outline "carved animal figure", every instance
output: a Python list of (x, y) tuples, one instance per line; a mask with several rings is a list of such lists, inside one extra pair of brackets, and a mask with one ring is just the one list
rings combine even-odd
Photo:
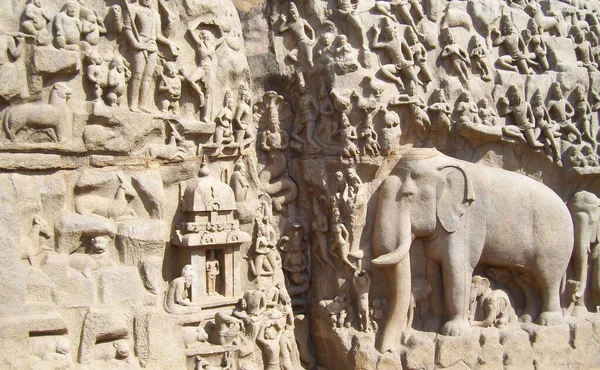
[[(488, 327), (495, 326), (501, 329), (517, 321), (517, 317), (511, 303), (509, 296), (502, 290), (498, 289), (492, 290), (490, 286), (490, 281), (486, 278), (479, 276), (472, 277), (471, 292), (471, 301), (470, 305), (471, 323), (474, 327)], [(482, 316), (484, 320), (478, 321), (474, 320), (478, 316)]]
[(455, 27), (462, 27), (471, 33), (472, 27), (472, 22), (471, 18), (467, 12), (455, 6), (453, 2), (450, 2), (446, 8), (444, 15), (442, 19), (440, 29)]
[(93, 194), (84, 194), (75, 198), (75, 211), (82, 215), (87, 215), (96, 214), (107, 218), (114, 219), (129, 217), (136, 217), (135, 212), (128, 207), (132, 200), (137, 196), (137, 192), (133, 187), (130, 180), (121, 175), (117, 175), (119, 185), (112, 200), (101, 195)]
[(15, 106), (8, 108), (5, 114), (3, 124), (9, 139), (14, 142), (17, 134), (23, 130), (32, 130), (34, 131), (43, 130), (48, 133), (53, 141), (63, 143), (67, 140), (64, 134), (65, 128), (72, 125), (73, 121), (73, 114), (67, 103), (73, 91), (64, 83), (56, 83), (52, 88), (48, 104), (38, 103), (29, 103)]
[(540, 6), (532, 3), (526, 6), (524, 10), (530, 17), (534, 18), (538, 25), (540, 34), (549, 31), (553, 30), (559, 37), (565, 36), (565, 31), (563, 28), (564, 22), (560, 13), (551, 12), (552, 16), (544, 16)]
[(502, 13), (500, 2), (492, 2), (484, 0), (468, 0), (467, 9), (468, 14), (470, 14), (475, 28), (481, 30), (482, 34), (486, 41), (487, 46), (491, 48), (491, 31), (498, 27)]
[(422, 241), (434, 275), (443, 282), (443, 292), (436, 294), (443, 293), (446, 322), (441, 329), (442, 334), (459, 335), (469, 332), (468, 311), (471, 277), (477, 264), (515, 268), (531, 276), (539, 289), (542, 301), (538, 324), (553, 325), (562, 322), (559, 294), (561, 282), (573, 250), (573, 227), (569, 212), (561, 198), (543, 184), (520, 174), (470, 163), (448, 157), (433, 149), (413, 149), (404, 156), (379, 188), (378, 203), (373, 232), (373, 251), (375, 258), (372, 264), (383, 268), (390, 286), (390, 308), (378, 349), (383, 352), (394, 351), (398, 335), (407, 328), (407, 313), (410, 307), (411, 275), (409, 252), (412, 242), (418, 239)]
[[(572, 313), (574, 316), (587, 313), (585, 302), (589, 271), (588, 270), (588, 261), (591, 251), (590, 245), (597, 245), (600, 240), (600, 199), (594, 194), (584, 190), (575, 193), (568, 204), (573, 220), (575, 241), (572, 259), (572, 266), (574, 273), (574, 279), (579, 283), (574, 294), (574, 309)], [(591, 279), (590, 284), (597, 294), (599, 283), (597, 277), (598, 271), (592, 271), (597, 279)]]
[(45, 220), (38, 215), (35, 215), (32, 222), (32, 227), (26, 238), (22, 242), (24, 249), (23, 259), (27, 259), (32, 267), (38, 265), (36, 258), (43, 250), (51, 250), (50, 248), (40, 244), (40, 235), (47, 239), (51, 237), (50, 229)]

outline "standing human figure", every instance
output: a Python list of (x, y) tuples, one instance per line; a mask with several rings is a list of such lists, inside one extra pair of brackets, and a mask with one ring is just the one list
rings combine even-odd
[(333, 241), (332, 246), (330, 251), (333, 255), (342, 260), (344, 264), (351, 268), (352, 272), (356, 270), (356, 267), (349, 261), (348, 256), (350, 252), (349, 239), (349, 233), (347, 229), (340, 219), (340, 210), (334, 207), (333, 212), (332, 224), (331, 226), (333, 237)]
[(178, 56), (178, 49), (176, 45), (165, 37), (162, 33), (160, 16), (157, 12), (150, 8), (150, 0), (139, 0), (139, 4), (130, 4), (126, 2), (126, 11), (127, 15), (123, 20), (123, 28), (127, 42), (134, 53), (133, 59), (131, 65), (132, 75), (129, 88), (129, 106), (131, 111), (136, 112), (142, 111), (147, 112), (151, 111), (150, 105), (153, 99), (151, 85), (153, 81), (153, 76), (158, 64), (158, 43), (168, 46), (174, 56)]
[[(196, 30), (199, 25), (199, 21), (193, 21), (188, 29), (189, 32), (196, 45), (199, 57), (199, 65), (197, 69), (188, 76), (188, 80), (192, 83), (192, 86), (199, 96), (199, 107), (204, 109), (201, 115), (201, 120), (208, 123), (212, 118), (212, 110), (211, 112), (212, 102), (211, 98), (214, 78), (214, 74), (216, 70), (217, 58), (216, 52), (219, 47), (225, 40), (224, 36), (216, 39), (212, 33), (208, 30), (202, 30), (197, 33)], [(203, 92), (198, 82), (202, 82), (205, 87)]]
[(212, 296), (219, 295), (216, 289), (216, 282), (217, 278), (220, 273), (220, 265), (219, 261), (215, 256), (215, 250), (209, 250), (208, 257), (206, 263), (207, 287), (207, 295)]
[[(283, 13), (280, 17), (281, 24), (279, 28), (279, 33), (283, 33), (287, 31), (291, 32), (296, 42), (297, 53), (302, 54), (310, 70), (314, 67), (312, 51), (315, 43), (315, 32), (308, 22), (300, 17), (297, 7), (293, 2), (289, 2), (289, 11), (290, 18), (289, 22), (287, 18)], [(296, 61), (299, 59), (299, 55), (295, 55), (292, 51), (289, 56), (292, 60)]]

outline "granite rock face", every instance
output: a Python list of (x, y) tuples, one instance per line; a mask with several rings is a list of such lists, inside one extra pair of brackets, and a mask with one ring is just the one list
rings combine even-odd
[(600, 5), (599, 1), (293, 0), (16, 0), (0, 3), (0, 121), (0, 368), (15, 369), (378, 369), (586, 369), (600, 367), (600, 278), (599, 274), (600, 174), (598, 143), (600, 99)]

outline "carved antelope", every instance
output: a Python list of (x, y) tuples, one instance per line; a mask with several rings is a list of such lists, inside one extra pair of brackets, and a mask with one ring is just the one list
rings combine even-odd
[(112, 199), (99, 195), (93, 194), (86, 194), (78, 196), (75, 200), (75, 208), (76, 212), (82, 215), (89, 215), (94, 214), (115, 220), (126, 218), (135, 218), (136, 214), (129, 206), (132, 200), (137, 196), (137, 192), (133, 187), (130, 180), (121, 175), (117, 175), (119, 185)]

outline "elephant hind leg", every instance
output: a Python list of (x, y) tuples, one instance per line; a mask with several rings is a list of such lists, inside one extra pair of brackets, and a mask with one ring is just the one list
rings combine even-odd
[(520, 317), (520, 321), (525, 322), (531, 322), (539, 315), (540, 311), (538, 300), (538, 295), (535, 288), (535, 284), (533, 280), (526, 276), (519, 273), (514, 273), (513, 278), (517, 286), (522, 292), (524, 296), (525, 302), (525, 306), (523, 311)]
[(560, 299), (559, 295), (560, 287), (560, 279), (548, 280), (540, 279), (540, 285), (542, 297), (542, 312), (537, 319), (537, 323), (541, 325), (558, 325), (564, 322), (560, 304)]

